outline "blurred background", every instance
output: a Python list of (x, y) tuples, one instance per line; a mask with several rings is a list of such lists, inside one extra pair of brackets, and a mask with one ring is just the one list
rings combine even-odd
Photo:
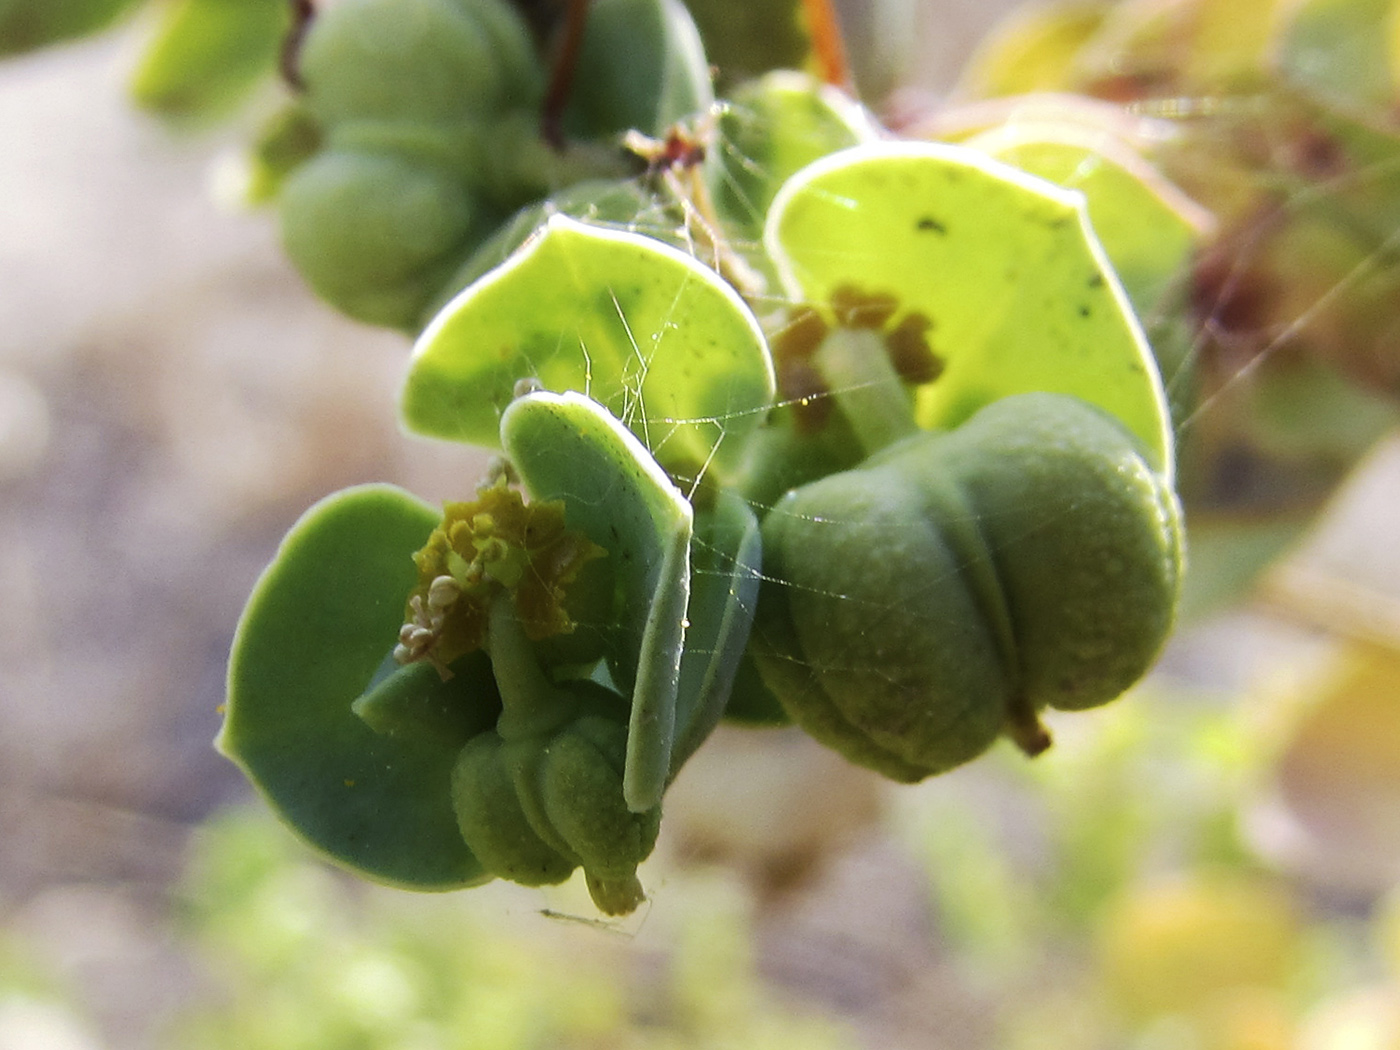
[[(1237, 602), (1185, 623), (1153, 678), (1111, 708), (1055, 724), (1057, 747), (1034, 764), (1001, 746), (984, 761), (914, 788), (889, 786), (785, 730), (722, 730), (687, 768), (669, 797), (661, 845), (641, 873), (653, 900), (624, 922), (597, 922), (579, 884), (538, 892), (500, 884), (439, 898), (366, 887), (319, 864), (257, 803), (237, 770), (213, 752), (228, 644), (244, 599), (284, 532), (307, 505), (341, 485), (388, 479), (436, 502), (468, 491), (483, 466), (476, 452), (403, 437), (393, 422), (406, 339), (344, 321), (314, 299), (281, 256), (270, 216), (235, 207), (230, 186), (246, 127), (180, 135), (132, 110), (124, 91), (147, 27), (139, 19), (110, 35), (0, 62), (0, 1050), (74, 1050), (221, 1046), (273, 1050), (588, 1047), (1076, 1048), (1390, 1050), (1400, 1046), (1400, 746), (1400, 445), (1382, 437), (1283, 560)], [(937, 100), (1002, 8), (912, 1), (847, 11), (867, 65)], [(878, 53), (907, 24), (918, 61)], [(1227, 405), (1205, 400), (1188, 425), (1207, 426)]]

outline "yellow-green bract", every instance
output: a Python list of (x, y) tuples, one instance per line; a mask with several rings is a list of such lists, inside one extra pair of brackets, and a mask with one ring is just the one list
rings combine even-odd
[(179, 0), (167, 6), (159, 33), (145, 53), (132, 81), (132, 91), (138, 105), (169, 118), (198, 119), (222, 113), (241, 100), (259, 79), (269, 74), (276, 66), (283, 39), (291, 24), (291, 7), (286, 0)]
[(916, 394), (917, 421), (924, 427), (957, 426), (986, 404), (1011, 394), (1041, 390), (1075, 395), (1105, 409), (1139, 438), (1157, 470), (1172, 476), (1172, 443), (1164, 395), (1147, 343), (1087, 218), (1084, 198), (963, 147), (929, 143), (891, 142), (857, 146), (816, 161), (788, 181), (774, 201), (764, 238), (792, 297), (823, 307), (844, 287), (893, 297), (900, 311), (927, 319), (929, 348), (943, 366), (936, 381), (920, 387)]
[(24, 52), (61, 41), (82, 36), (105, 27), (127, 9), (134, 6), (135, 0), (0, 0), (0, 56)]
[(419, 433), (488, 446), (498, 445), (499, 422), (521, 379), (535, 380), (547, 390), (583, 392), (623, 420), (657, 461), (686, 473), (732, 465), (771, 404), (775, 383), (765, 340), (748, 306), (714, 271), (687, 255), (646, 236), (590, 226), (558, 214), (506, 262), (469, 287), (435, 319), (417, 343), (401, 401), (405, 424)]

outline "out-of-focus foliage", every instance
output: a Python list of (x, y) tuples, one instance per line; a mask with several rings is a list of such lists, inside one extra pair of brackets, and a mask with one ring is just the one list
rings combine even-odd
[[(1392, 863), (1388, 882), (1371, 866), (1369, 889), (1354, 882), (1339, 896), (1297, 857), (1279, 859), (1281, 828), (1272, 786), (1289, 775), (1299, 749), (1316, 752), (1319, 722), (1335, 723), (1337, 704), (1387, 706), (1396, 677), (1364, 678), (1392, 660), (1371, 651), (1347, 651), (1318, 670), (1280, 718), (1280, 700), (1271, 690), (1230, 701), (1148, 689), (1088, 727), (1055, 724), (1060, 736), (1056, 763), (1006, 765), (1000, 789), (1019, 782), (990, 823), (977, 784), (943, 792), (924, 789), (901, 801), (901, 826), (927, 863), (930, 891), (961, 970), (999, 1003), (999, 1050), (1165, 1046), (1190, 1050), (1386, 1050), (1400, 1033), (1400, 889), (1393, 890), (1400, 868)], [(1354, 724), (1314, 757), (1348, 783), (1336, 819), (1391, 797), (1393, 776), (1368, 760), (1394, 733), (1367, 720), (1374, 733)], [(1328, 785), (1315, 783), (1289, 803), (1304, 808), (1326, 804)], [(1353, 860), (1364, 859), (1365, 843), (1349, 843)], [(1335, 845), (1325, 840), (1314, 847), (1326, 855)]]
[(1049, 141), (1066, 136), (1105, 144), (1108, 157), (1126, 147), (1212, 214), (1215, 228), (1156, 302), (1138, 301), (1172, 393), (1181, 446), (1181, 493), (1205, 569), (1188, 582), (1187, 607), (1203, 608), (1234, 597), (1289, 539), (1295, 539), (1362, 454), (1396, 422), (1400, 382), (1400, 340), (1394, 318), (1400, 279), (1394, 248), (1400, 219), (1400, 129), (1393, 117), (1400, 97), (1394, 42), (1395, 5), (1387, 0), (1250, 0), (1130, 0), (1120, 3), (1070, 1), (1029, 8), (991, 36), (964, 74), (966, 94), (992, 100), (934, 120), (947, 130), (970, 120), (987, 135)]
[(134, 4), (133, 0), (5, 0), (0, 5), (0, 55), (21, 53), (91, 33), (106, 27)]
[(366, 1048), (515, 1050), (610, 1047), (620, 1050), (710, 1050), (738, 1046), (793, 1050), (846, 1050), (856, 1045), (839, 1024), (783, 1006), (766, 992), (754, 969), (746, 904), (720, 881), (702, 878), (672, 880), (667, 907), (675, 909), (673, 954), (659, 975), (634, 970), (625, 931), (535, 911), (528, 898), (503, 894), (483, 905), (477, 896), (403, 897), (353, 886), (312, 861), (277, 823), (260, 812), (231, 811), (201, 831), (182, 893), (183, 927), (216, 984), (219, 1001), (190, 1010), (171, 1030), (168, 1046), (239, 1050), (356, 1050)]

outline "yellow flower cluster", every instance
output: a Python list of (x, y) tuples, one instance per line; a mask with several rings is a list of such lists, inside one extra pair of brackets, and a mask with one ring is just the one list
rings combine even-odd
[(443, 672), (456, 658), (486, 645), (490, 606), (501, 593), (511, 594), (526, 634), (532, 641), (573, 631), (575, 625), (564, 608), (565, 588), (574, 581), (585, 563), (606, 553), (600, 546), (566, 527), (563, 501), (526, 502), (502, 477), (471, 501), (445, 504), (443, 519), (414, 558), (419, 571), (419, 583), (409, 597), (395, 657), (402, 664), (428, 659)]

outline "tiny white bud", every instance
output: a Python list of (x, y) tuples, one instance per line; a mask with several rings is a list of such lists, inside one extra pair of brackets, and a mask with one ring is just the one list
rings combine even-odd
[(440, 575), (431, 582), (428, 592), (428, 608), (432, 611), (442, 610), (453, 603), (460, 597), (462, 592), (460, 584), (450, 575)]

